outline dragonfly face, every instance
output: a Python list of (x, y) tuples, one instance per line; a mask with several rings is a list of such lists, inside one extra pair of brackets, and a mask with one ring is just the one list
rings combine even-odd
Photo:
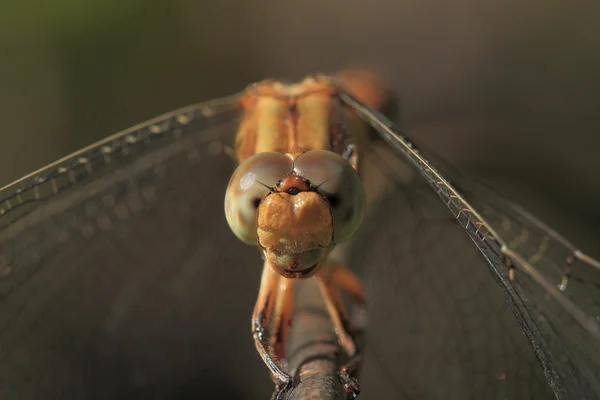
[(342, 157), (332, 152), (321, 150), (314, 150), (296, 155), (271, 152), (260, 153), (249, 158), (236, 169), (229, 183), (225, 199), (226, 218), (233, 232), (247, 244), (259, 245), (266, 257), (282, 276), (295, 278), (308, 277), (317, 271), (318, 264), (326, 259), (336, 243), (347, 241), (359, 227), (364, 215), (365, 197), (361, 182), (354, 168)]

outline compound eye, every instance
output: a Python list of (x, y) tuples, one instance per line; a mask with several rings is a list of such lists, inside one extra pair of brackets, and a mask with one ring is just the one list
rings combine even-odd
[(258, 244), (257, 229), (257, 209), (263, 199), (270, 194), (276, 183), (291, 172), (293, 165), (293, 161), (283, 153), (273, 152), (264, 152), (255, 155), (247, 159), (237, 167), (230, 180), (225, 195), (225, 212), (227, 221), (234, 234), (245, 243), (253, 245)]
[(317, 191), (327, 199), (331, 208), (334, 226), (333, 233), (335, 242), (340, 243), (349, 240), (358, 229), (364, 217), (366, 200), (364, 190), (358, 174), (346, 160), (337, 154), (326, 150), (311, 150), (299, 156), (294, 163), (294, 172), (310, 181), (311, 185), (317, 187)]

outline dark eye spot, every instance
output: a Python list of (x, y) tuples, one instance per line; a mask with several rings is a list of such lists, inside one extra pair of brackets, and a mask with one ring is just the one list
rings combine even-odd
[(335, 194), (331, 195), (326, 197), (332, 208), (336, 208), (341, 202), (341, 200), (339, 196)]
[(261, 202), (261, 199), (259, 198), (254, 198), (252, 201), (254, 207), (256, 210), (259, 206)]

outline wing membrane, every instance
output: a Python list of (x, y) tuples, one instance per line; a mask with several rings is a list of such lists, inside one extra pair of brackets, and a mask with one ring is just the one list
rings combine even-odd
[[(422, 153), (406, 138), (393, 130), (391, 122), (346, 94), (341, 94), (342, 100), (356, 110), (357, 114), (378, 131), (382, 138), (422, 175), (470, 238), (488, 263), (493, 276), (501, 285), (513, 310), (543, 367), (548, 379), (558, 398), (591, 396), (600, 394), (600, 385), (598, 379), (600, 368), (600, 329), (598, 322), (600, 293), (599, 286), (600, 278), (599, 263), (578, 250), (564, 238), (518, 207), (481, 200), (477, 196), (470, 202), (450, 184)], [(492, 198), (488, 193), (484, 200)], [(515, 270), (515, 279), (511, 279)]]
[(597, 261), (579, 251), (573, 244), (520, 207), (505, 200), (494, 192), (474, 182), (467, 181), (464, 186), (469, 189), (464, 191), (468, 197), (474, 199), (471, 203), (505, 240), (512, 259), (519, 258), (518, 265), (528, 269), (526, 274), (519, 273), (515, 274), (516, 284), (520, 286), (529, 302), (527, 307), (538, 312), (543, 318), (536, 318), (542, 334), (547, 338), (546, 344), (552, 353), (556, 355), (558, 366), (557, 373), (561, 374), (561, 368), (574, 371), (564, 376), (563, 380), (572, 379), (578, 382), (584, 393), (592, 393), (597, 394), (600, 389), (600, 342), (598, 338), (598, 328), (597, 317), (600, 313), (600, 272)]
[[(222, 148), (233, 143), (239, 116), (235, 97), (180, 110), (117, 135), (66, 158), (3, 189), (1, 196), (5, 212), (0, 218), (0, 260), (2, 272), (0, 280), (0, 398), (19, 399), (94, 398), (98, 399), (187, 398), (206, 396), (217, 398), (268, 398), (273, 388), (250, 341), (249, 320), (260, 277), (261, 259), (256, 250), (237, 241), (228, 228), (223, 213), (223, 197), (234, 163)], [(104, 146), (111, 147), (110, 159), (105, 159)], [(243, 368), (231, 368), (242, 360)], [(77, 163), (80, 157), (88, 158), (84, 163)], [(160, 133), (152, 126), (164, 126)], [(76, 177), (69, 180), (70, 170)]]
[[(176, 139), (187, 131), (192, 130), (197, 130), (208, 122), (215, 123), (215, 119), (229, 118), (231, 113), (240, 109), (239, 98), (240, 94), (182, 108), (119, 132), (52, 163), (0, 189), (0, 217), (10, 212), (14, 216), (16, 208), (22, 213), (27, 213), (22, 205), (32, 202), (43, 200), (57, 194), (66, 188), (84, 179), (87, 175), (91, 175), (96, 169), (108, 166), (114, 161), (144, 152), (148, 152), (160, 145), (171, 136)], [(9, 220), (4, 217), (3, 221), (12, 221), (14, 217)]]
[[(234, 165), (222, 148), (232, 143), (239, 116), (238, 96), (181, 109), (107, 138), (1, 189), (0, 193), (0, 398), (64, 398), (66, 392), (71, 397), (118, 398), (196, 398), (199, 394), (222, 398), (264, 398), (273, 391), (264, 369), (251, 344), (247, 326), (260, 275), (260, 257), (255, 250), (238, 242), (226, 226), (222, 210), (223, 194)], [(441, 203), (424, 187), (400, 185), (395, 177), (382, 174), (391, 189), (372, 209), (371, 221), (350, 249), (352, 264), (365, 272), (370, 305), (367, 358), (361, 378), (367, 398), (503, 398), (507, 397), (546, 398), (549, 390), (546, 377), (558, 397), (582, 397), (596, 391), (597, 343), (593, 330), (581, 328), (597, 304), (591, 277), (595, 269), (585, 270), (573, 263), (566, 289), (552, 295), (542, 281), (554, 287), (564, 279), (563, 256), (570, 254), (585, 263), (586, 259), (544, 228), (515, 247), (522, 223), (513, 215), (505, 232), (504, 205), (468, 203), (422, 157), (394, 135), (389, 122), (348, 97), (341, 97), (379, 130), (394, 148), (403, 147), (407, 160), (423, 173), (469, 236), (452, 235), (461, 228), (446, 216)], [(506, 307), (500, 291), (480, 265), (481, 259), (470, 242), (476, 243), (513, 307)], [(517, 270), (514, 281), (508, 279), (507, 259)], [(547, 259), (558, 260), (549, 272), (539, 266)], [(575, 319), (569, 304), (585, 315)], [(532, 345), (544, 371), (534, 362)], [(514, 312), (521, 325), (506, 317)], [(545, 241), (544, 253), (532, 261)]]
[[(99, 193), (129, 179), (133, 168), (141, 171), (149, 169), (185, 150), (198, 137), (186, 138), (190, 133), (202, 131), (225, 121), (235, 124), (232, 114), (239, 110), (238, 95), (180, 109), (118, 133), (55, 162), (5, 187), (0, 190), (0, 242), (5, 248), (15, 236), (31, 227), (36, 226), (53, 215), (63, 213), (73, 205), (95, 196)], [(30, 235), (27, 240), (19, 242), (16, 249), (0, 252), (3, 263), (11, 270), (0, 282), (0, 297), (6, 297), (13, 287), (26, 278), (25, 266), (19, 266), (9, 253), (15, 252), (20, 253), (20, 245), (30, 248), (27, 252), (30, 264), (59, 241), (60, 237), (55, 237), (56, 243), (51, 244), (52, 235), (48, 235), (43, 247), (30, 245), (37, 240)], [(209, 132), (199, 139), (208, 142), (220, 138)], [(68, 190), (74, 187), (80, 188), (89, 181), (93, 183), (79, 190)], [(79, 221), (71, 224), (79, 226)]]
[[(387, 171), (386, 187), (380, 200), (373, 202), (368, 218), (351, 251), (349, 262), (363, 275), (366, 285), (369, 323), (366, 330), (367, 344), (362, 380), (365, 398), (386, 398), (409, 399), (432, 398), (458, 399), (473, 398), (526, 398), (545, 399), (554, 397), (543, 371), (521, 327), (507, 303), (501, 288), (482, 264), (481, 254), (430, 188), (420, 176), (403, 172), (396, 178), (390, 171), (398, 171), (398, 165), (390, 168), (386, 165), (367, 171), (370, 176)], [(378, 154), (367, 161), (374, 164), (383, 158)]]

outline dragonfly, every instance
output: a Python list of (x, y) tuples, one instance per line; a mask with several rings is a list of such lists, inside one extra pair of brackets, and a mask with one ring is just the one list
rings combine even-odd
[[(120, 132), (61, 159), (0, 190), (0, 388), (3, 398), (54, 398), (94, 396), (100, 398), (184, 398), (192, 393), (230, 398), (264, 398), (263, 373), (244, 339), (248, 330), (238, 326), (248, 304), (255, 304), (252, 325), (256, 349), (277, 385), (273, 398), (338, 398), (358, 396), (368, 398), (596, 398), (600, 393), (600, 263), (523, 209), (426, 155), (382, 111), (381, 91), (372, 82), (344, 73), (332, 76), (314, 75), (297, 84), (269, 80), (251, 85), (238, 94), (180, 109)], [(260, 261), (261, 252), (265, 263), (257, 297), (253, 265)], [(356, 313), (347, 313), (339, 288), (350, 295)], [(360, 332), (364, 306), (368, 310), (364, 333)], [(291, 297), (306, 284), (304, 296)]]

